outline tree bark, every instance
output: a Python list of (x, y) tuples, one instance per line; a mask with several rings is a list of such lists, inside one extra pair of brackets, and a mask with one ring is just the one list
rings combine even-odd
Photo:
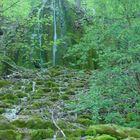
[(81, 7), (81, 0), (76, 0), (76, 6), (79, 10)]

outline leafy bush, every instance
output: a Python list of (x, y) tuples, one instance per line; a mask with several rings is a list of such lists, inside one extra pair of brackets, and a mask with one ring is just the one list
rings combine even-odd
[[(88, 109), (93, 112), (93, 118), (99, 122), (114, 123), (125, 124), (140, 127), (138, 122), (140, 121), (139, 113), (140, 113), (139, 107), (140, 97), (140, 37), (140, 21), (138, 17), (133, 18), (132, 13), (136, 15), (136, 11), (138, 11), (138, 6), (137, 8), (138, 1), (133, 2), (125, 3), (121, 1), (114, 1), (108, 0), (108, 3), (101, 1), (96, 6), (98, 13), (95, 18), (92, 26), (88, 27), (84, 36), (81, 41), (78, 45), (74, 46), (73, 50), (70, 50), (70, 55), (74, 54), (78, 59), (78, 63), (80, 62), (81, 65), (88, 63), (87, 56), (89, 50), (94, 50), (97, 54), (90, 58), (93, 62), (98, 62), (98, 70), (94, 70), (92, 78), (91, 85), (90, 93), (84, 96), (80, 96), (79, 99), (76, 110), (78, 111)], [(102, 11), (100, 6), (104, 6), (106, 10), (104, 12), (101, 16)], [(113, 7), (113, 3), (117, 3), (117, 6)], [(131, 116), (131, 112), (133, 115)]]

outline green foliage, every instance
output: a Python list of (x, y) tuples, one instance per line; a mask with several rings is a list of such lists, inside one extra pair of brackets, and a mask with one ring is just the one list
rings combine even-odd
[[(70, 50), (68, 55), (75, 57), (76, 61), (73, 61), (75, 65), (79, 65), (83, 68), (87, 68), (87, 64), (97, 65), (99, 70), (94, 70), (92, 79), (91, 84), (91, 89), (89, 94), (85, 96), (81, 95), (79, 100), (76, 104), (76, 111), (81, 110), (90, 109), (93, 113), (93, 118), (99, 122), (114, 123), (124, 124), (126, 123), (135, 126), (139, 127), (138, 122), (140, 121), (139, 112), (139, 107), (140, 97), (139, 99), (140, 90), (140, 43), (139, 45), (140, 39), (140, 21), (138, 13), (139, 9), (139, 3), (137, 0), (132, 2), (132, 1), (127, 2), (116, 0), (107, 0), (107, 2), (103, 0), (98, 1), (94, 0), (95, 4), (96, 14), (93, 21), (93, 25), (86, 27), (85, 35), (82, 38), (80, 43), (76, 45)], [(130, 113), (133, 112), (135, 117), (131, 117), (131, 119), (127, 119)], [(95, 53), (90, 58), (89, 54), (93, 49)]]

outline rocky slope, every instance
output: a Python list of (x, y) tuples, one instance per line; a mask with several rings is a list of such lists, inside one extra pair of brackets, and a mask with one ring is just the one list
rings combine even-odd
[(66, 139), (71, 140), (119, 140), (123, 139), (128, 140), (140, 140), (140, 130), (132, 128), (126, 128), (110, 124), (106, 125), (96, 125), (92, 119), (88, 111), (76, 113), (71, 109), (70, 104), (71, 101), (78, 101), (78, 94), (88, 94), (89, 88), (89, 80), (91, 76), (89, 72), (80, 72), (73, 70), (66, 69), (58, 67), (59, 68), (52, 68), (40, 71), (32, 71), (28, 70), (20, 72), (14, 73), (5, 77), (1, 77), (0, 84), (0, 140), (49, 140), (62, 140)]

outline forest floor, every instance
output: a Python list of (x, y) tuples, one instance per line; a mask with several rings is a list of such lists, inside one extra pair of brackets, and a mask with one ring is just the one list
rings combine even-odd
[(49, 140), (62, 140), (66, 139), (71, 140), (140, 140), (140, 130), (133, 128), (126, 128), (112, 124), (105, 124), (99, 125), (95, 124), (89, 111), (87, 110), (83, 112), (75, 112), (71, 107), (71, 101), (78, 102), (79, 96), (88, 94), (90, 84), (91, 72), (80, 72), (75, 70), (71, 70), (66, 68), (59, 68), (51, 68), (40, 71), (41, 70), (30, 71), (32, 70), (27, 70), (20, 72), (16, 72), (10, 75), (5, 76), (0, 78), (0, 140)]

